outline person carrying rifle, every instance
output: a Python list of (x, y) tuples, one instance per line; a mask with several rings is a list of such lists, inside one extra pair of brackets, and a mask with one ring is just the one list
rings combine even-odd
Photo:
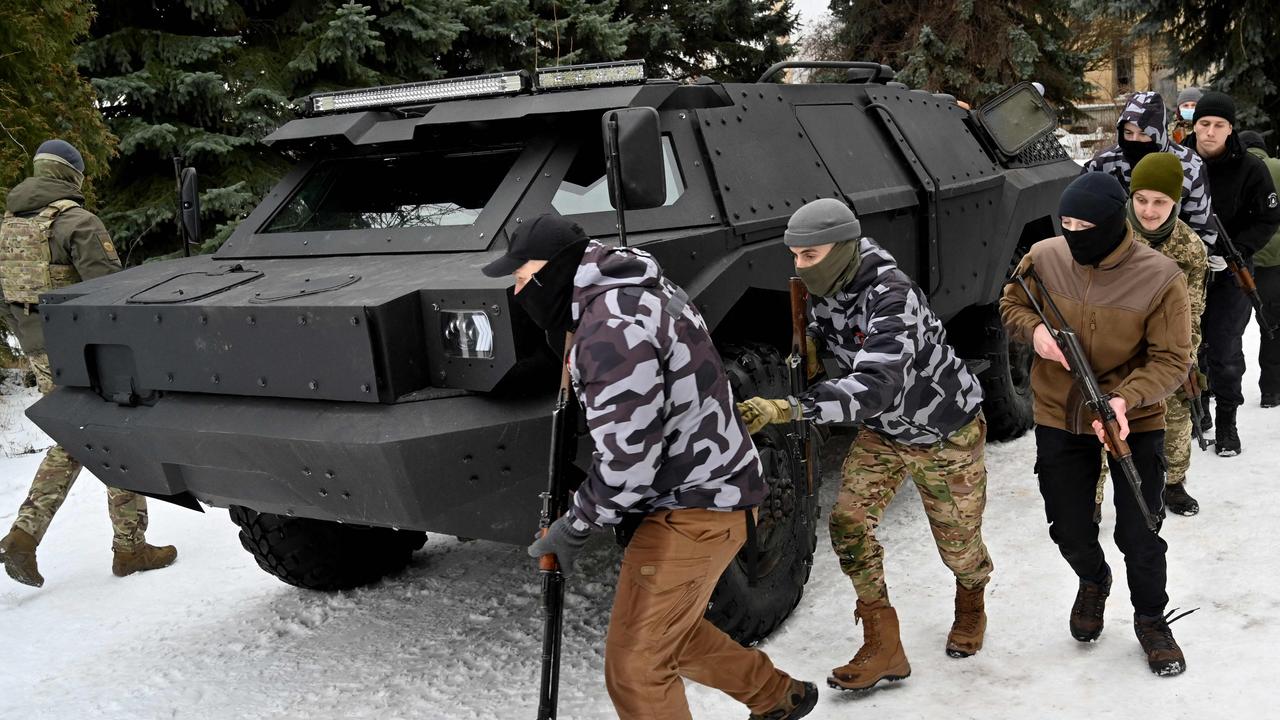
[[(1247, 153), (1234, 131), (1236, 108), (1233, 98), (1221, 92), (1206, 92), (1197, 104), (1194, 115), (1194, 132), (1188, 139), (1189, 146), (1204, 160), (1208, 174), (1213, 210), (1244, 261), (1243, 271), (1253, 272), (1253, 255), (1266, 246), (1280, 226), (1280, 202), (1270, 174), (1264, 162)], [(1208, 285), (1205, 311), (1202, 321), (1205, 347), (1204, 351), (1211, 394), (1216, 400), (1215, 453), (1227, 457), (1239, 455), (1242, 449), (1236, 424), (1236, 410), (1243, 402), (1241, 383), (1245, 368), (1242, 337), (1251, 315), (1251, 301), (1238, 285), (1234, 272), (1218, 272)]]
[[(980, 409), (982, 394), (978, 381), (948, 343), (943, 326), (927, 305), (925, 294), (897, 266), (892, 256), (870, 238), (862, 237), (860, 221), (844, 202), (821, 198), (800, 208), (790, 219), (783, 239), (795, 256), (795, 268), (810, 293), (809, 348), (820, 343), (835, 356), (842, 375), (813, 384), (800, 397), (780, 399), (750, 398), (739, 406), (753, 434), (769, 423), (785, 423), (798, 418), (817, 423), (850, 423), (860, 427), (843, 467), (843, 480), (829, 521), (832, 546), (857, 595), (855, 617), (863, 623), (864, 643), (850, 662), (834, 669), (827, 683), (842, 690), (865, 690), (883, 680), (901, 680), (911, 672), (900, 638), (898, 616), (890, 603), (883, 568), (884, 552), (874, 533), (904, 478), (910, 474), (919, 492), (939, 553), (956, 578), (955, 618), (944, 648), (951, 657), (967, 657), (981, 650), (986, 626), (984, 594), (993, 566), (980, 532), (986, 497), (985, 441), (987, 425)], [(816, 373), (816, 356), (809, 362)]]
[[(1186, 281), (1190, 303), (1192, 348), (1198, 347), (1201, 339), (1200, 316), (1204, 312), (1207, 263), (1204, 245), (1194, 231), (1179, 218), (1177, 209), (1183, 181), (1182, 168), (1176, 157), (1165, 152), (1145, 156), (1134, 168), (1131, 185), (1131, 197), (1126, 207), (1127, 219), (1134, 240), (1151, 247), (1177, 263)], [(1199, 509), (1197, 501), (1186, 492), (1185, 485), (1191, 457), (1192, 427), (1192, 399), (1181, 386), (1176, 398), (1168, 400), (1165, 415), (1164, 451), (1166, 463), (1164, 502), (1171, 512), (1186, 516), (1195, 515)], [(1200, 389), (1203, 375), (1194, 367), (1188, 379), (1198, 385), (1193, 390)]]
[[(1143, 500), (1157, 520), (1150, 527), (1135, 492), (1127, 484), (1114, 489), (1115, 542), (1124, 555), (1137, 635), (1152, 671), (1162, 676), (1184, 672), (1186, 659), (1172, 635), (1166, 610), (1166, 542), (1158, 535), (1162, 504), (1165, 399), (1183, 382), (1192, 360), (1190, 300), (1184, 275), (1175, 261), (1134, 240), (1125, 223), (1127, 195), (1116, 179), (1103, 173), (1088, 173), (1071, 182), (1059, 202), (1063, 236), (1036, 242), (1015, 270), (1015, 278), (1023, 278), (1033, 298), (1018, 284), (1007, 284), (1001, 300), (1001, 315), (1011, 339), (1032, 344), (1036, 353), (1032, 369), (1038, 477), (1051, 537), (1080, 580), (1069, 623), (1072, 636), (1083, 643), (1096, 640), (1102, 631), (1105, 604), (1113, 577), (1098, 540), (1099, 525), (1093, 514), (1096, 479), (1100, 469), (1103, 428), (1054, 337), (1058, 331), (1074, 330), (1090, 365), (1098, 385), (1115, 417), (1118, 439), (1127, 441)], [(1069, 327), (1048, 327), (1037, 309), (1050, 303), (1058, 308)], [(1125, 468), (1114, 455), (1109, 462), (1114, 483), (1126, 482)]]
[(573, 575), (575, 558), (594, 530), (626, 523), (636, 524), (624, 554), (606, 640), (605, 683), (620, 719), (690, 718), (682, 677), (721, 690), (748, 706), (760, 720), (794, 720), (808, 715), (818, 700), (817, 688), (776, 669), (764, 651), (743, 647), (702, 617), (717, 581), (746, 541), (747, 526), (767, 492), (760, 459), (741, 419), (735, 414), (729, 383), (703, 318), (682, 289), (667, 279), (652, 256), (640, 250), (612, 248), (590, 240), (578, 225), (551, 214), (526, 220), (511, 238), (507, 253), (482, 269), (490, 277), (514, 276), (516, 301), (540, 327), (559, 340), (574, 332), (568, 363), (573, 386), (596, 450), (585, 479), (573, 494), (569, 512), (556, 520), (528, 549), (533, 558), (553, 553), (565, 577)]

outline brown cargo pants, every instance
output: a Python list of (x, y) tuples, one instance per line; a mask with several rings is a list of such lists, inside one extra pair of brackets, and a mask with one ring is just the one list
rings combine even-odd
[(754, 713), (762, 714), (776, 707), (790, 687), (790, 676), (776, 669), (764, 651), (743, 647), (702, 617), (717, 581), (746, 540), (745, 513), (690, 509), (656, 511), (646, 517), (634, 534), (624, 555), (606, 640), (605, 661), (606, 685), (620, 720), (683, 720), (692, 718), (684, 693), (682, 677), (720, 690), (746, 705)]

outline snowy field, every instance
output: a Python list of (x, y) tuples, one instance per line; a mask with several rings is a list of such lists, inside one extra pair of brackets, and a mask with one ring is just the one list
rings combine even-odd
[[(225, 510), (202, 514), (153, 502), (150, 540), (179, 546), (179, 560), (170, 569), (118, 579), (110, 574), (110, 534), (103, 487), (85, 474), (58, 516), (39, 554), (46, 585), (37, 591), (0, 576), (0, 718), (310, 718), (533, 718), (541, 643), (537, 574), (521, 548), (434, 536), (405, 573), (370, 588), (330, 595), (294, 589), (263, 573), (240, 547)], [(1109, 506), (1103, 540), (1117, 577), (1101, 641), (1081, 646), (1066, 630), (1076, 582), (1050, 541), (1031, 468), (1034, 449), (1031, 437), (989, 447), (990, 493), (985, 532), (996, 567), (988, 597), (989, 628), (984, 651), (968, 660), (946, 658), (942, 646), (951, 621), (953, 581), (936, 555), (916, 493), (909, 486), (897, 497), (879, 533), (887, 549), (887, 574), (914, 674), (907, 680), (861, 697), (828, 691), (822, 679), (856, 652), (862, 633), (852, 620), (854, 595), (828, 547), (825, 527), (804, 599), (792, 618), (762, 646), (788, 673), (820, 683), (823, 697), (811, 718), (1274, 718), (1280, 591), (1273, 537), (1280, 492), (1279, 410), (1259, 409), (1255, 367), (1250, 369), (1240, 418), (1244, 455), (1226, 460), (1194, 450), (1190, 489), (1204, 508), (1197, 517), (1167, 519), (1171, 607), (1202, 609), (1172, 627), (1188, 657), (1189, 671), (1178, 678), (1157, 678), (1148, 671), (1134, 636), (1118, 551), (1111, 545)], [(587, 552), (567, 601), (561, 718), (613, 718), (602, 677), (602, 641), (619, 556), (611, 541), (601, 538)], [(0, 522), (7, 530), (39, 461), (38, 454), (7, 455), (49, 443), (18, 412), (33, 399), (31, 391), (1, 407)], [(715, 691), (692, 685), (687, 692), (696, 718), (746, 718), (745, 709)], [(821, 496), (829, 508), (837, 478), (827, 471)], [(1256, 355), (1256, 331), (1246, 338), (1251, 366)], [(828, 452), (827, 468), (834, 468), (839, 452)]]

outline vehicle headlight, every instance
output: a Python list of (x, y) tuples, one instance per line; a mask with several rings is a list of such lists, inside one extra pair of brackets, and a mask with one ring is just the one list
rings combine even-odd
[(441, 321), (441, 332), (445, 353), (450, 356), (464, 358), (493, 359), (494, 332), (487, 314), (482, 311), (442, 311), (440, 315)]

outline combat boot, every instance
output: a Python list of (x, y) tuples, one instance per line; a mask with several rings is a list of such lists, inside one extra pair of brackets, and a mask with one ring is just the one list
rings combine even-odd
[(843, 690), (863, 690), (871, 688), (882, 680), (895, 681), (909, 677), (911, 670), (900, 640), (899, 623), (895, 610), (889, 605), (887, 600), (881, 599), (868, 604), (858, 600), (855, 617), (862, 622), (864, 630), (864, 643), (848, 664), (834, 669), (827, 682), (830, 687)]
[(984, 594), (985, 587), (969, 590), (957, 583), (955, 602), (955, 618), (946, 643), (946, 652), (951, 658), (962, 658), (972, 656), (982, 648), (986, 625)]
[(176, 558), (176, 548), (172, 546), (153, 546), (146, 543), (141, 543), (133, 548), (126, 550), (115, 550), (112, 568), (113, 574), (119, 577), (124, 577), (140, 571), (152, 570), (166, 567), (172, 564)]
[(1195, 611), (1190, 611), (1170, 619), (1176, 609), (1164, 616), (1150, 616), (1135, 614), (1134, 619), (1135, 633), (1147, 657), (1148, 664), (1152, 672), (1160, 676), (1170, 676), (1180, 674), (1186, 670), (1186, 661), (1183, 653), (1173, 636), (1170, 627), (1171, 623)]
[(1179, 483), (1164, 486), (1164, 503), (1169, 512), (1185, 516), (1191, 516), (1197, 514), (1199, 510), (1198, 502), (1186, 492), (1184, 484)]
[(1271, 408), (1280, 406), (1280, 393), (1263, 393), (1261, 396), (1261, 408)]
[(751, 714), (748, 720), (798, 720), (808, 715), (816, 705), (819, 697), (818, 689), (814, 683), (792, 679), (783, 700), (773, 709), (763, 714)]
[(18, 582), (35, 587), (42, 587), (44, 579), (39, 572), (35, 553), (37, 545), (35, 538), (25, 531), (14, 527), (0, 542), (0, 560), (4, 565), (9, 576)]
[(1091, 642), (1097, 639), (1103, 630), (1105, 605), (1111, 587), (1112, 579), (1110, 568), (1106, 566), (1106, 575), (1102, 582), (1080, 581), (1077, 596), (1070, 615), (1070, 630), (1073, 637), (1080, 642)]
[(1215, 453), (1221, 457), (1230, 457), (1239, 455), (1242, 450), (1236, 426), (1236, 406), (1219, 404), (1217, 410), (1218, 414), (1215, 438)]

